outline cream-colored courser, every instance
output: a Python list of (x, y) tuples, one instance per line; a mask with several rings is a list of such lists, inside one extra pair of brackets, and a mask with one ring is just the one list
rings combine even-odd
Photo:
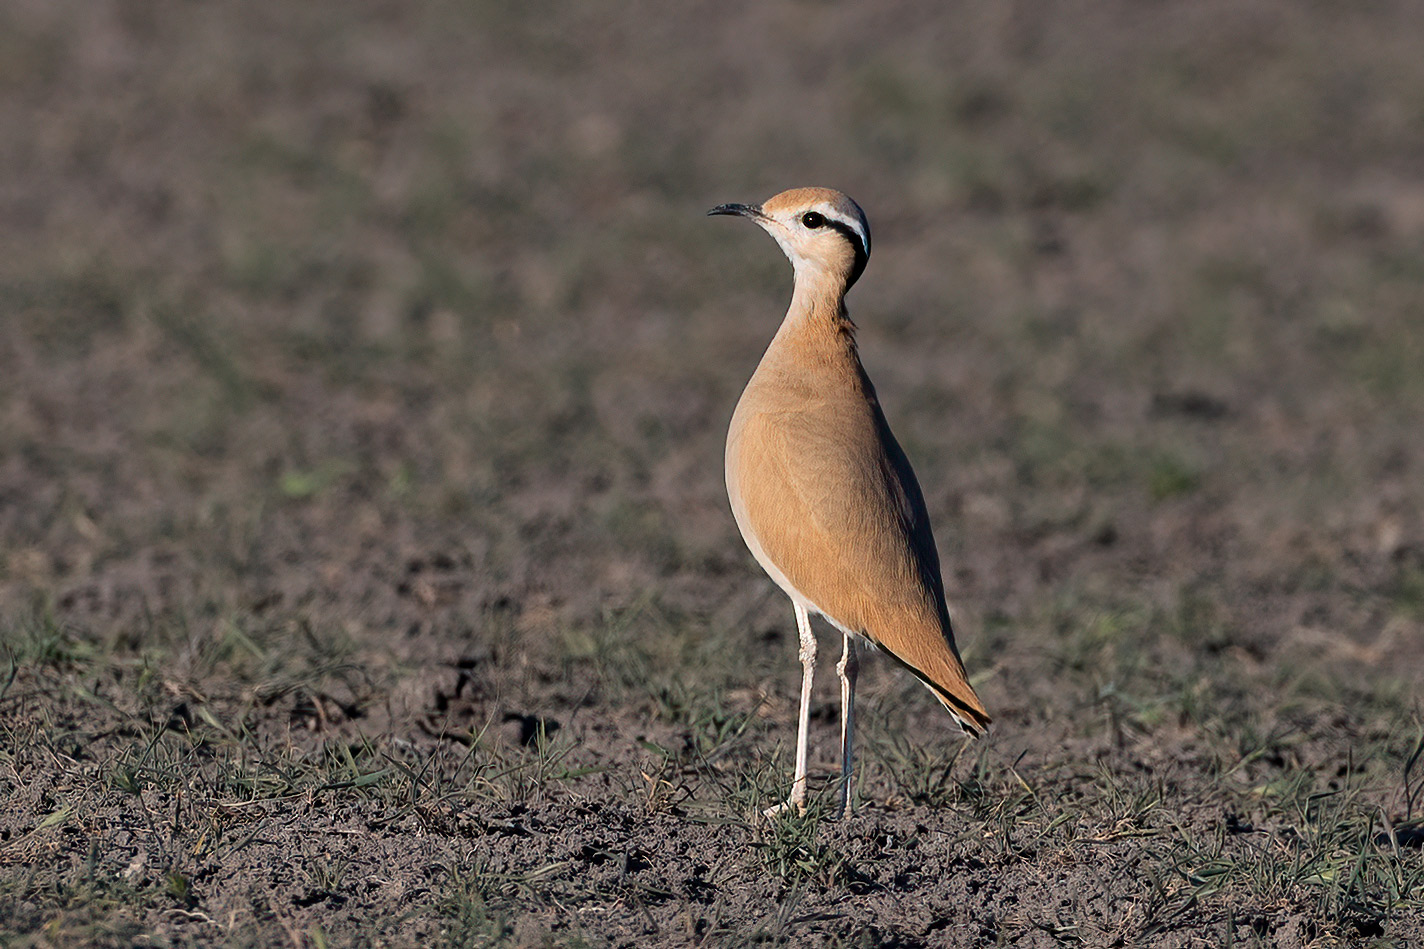
[(864, 270), (870, 251), (870, 230), (861, 208), (847, 196), (831, 189), (805, 188), (783, 192), (760, 205), (724, 204), (707, 213), (748, 217), (773, 236), (794, 265), (794, 290), (788, 313), (736, 406), (726, 444), (725, 475), (731, 506), (742, 536), (757, 561), (794, 603), (803, 672), (794, 781), (788, 801), (766, 810), (769, 817), (790, 808), (805, 809), (809, 707), (817, 647), (808, 614), (820, 613), (844, 635), (844, 654), (838, 666), (842, 697), (842, 814), (849, 815), (852, 804), (854, 694), (857, 672), (856, 635), (878, 645), (925, 684), (969, 735), (980, 736), (991, 720), (967, 678), (953, 638), (937, 553), (920, 486), (882, 411), (874, 389), (861, 364), (843, 297)]

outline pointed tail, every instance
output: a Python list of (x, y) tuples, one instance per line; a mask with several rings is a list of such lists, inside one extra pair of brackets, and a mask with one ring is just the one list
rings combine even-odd
[(979, 698), (965, 677), (961, 668), (958, 675), (943, 676), (951, 685), (942, 684), (886, 648), (886, 653), (918, 679), (931, 691), (967, 735), (974, 738), (982, 738), (992, 721)]

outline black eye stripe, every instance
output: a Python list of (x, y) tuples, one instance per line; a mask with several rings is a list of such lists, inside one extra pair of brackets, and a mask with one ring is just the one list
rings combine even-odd
[(868, 261), (868, 254), (860, 234), (848, 224), (832, 219), (826, 219), (825, 223), (848, 240), (854, 249), (855, 257), (847, 286), (854, 284), (863, 271)]

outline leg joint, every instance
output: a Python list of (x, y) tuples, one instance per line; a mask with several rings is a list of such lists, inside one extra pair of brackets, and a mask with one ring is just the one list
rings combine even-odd
[(802, 637), (800, 642), (799, 655), (800, 660), (803, 665), (814, 665), (816, 660), (817, 652), (817, 644), (814, 635), (808, 635)]
[(844, 634), (844, 649), (843, 654), (837, 666), (837, 670), (842, 678), (853, 677), (857, 674), (859, 665), (858, 650), (853, 637), (849, 634)]
[(795, 609), (800, 644), (799, 655), (802, 664), (808, 668), (814, 665), (817, 653), (817, 645), (814, 633), (810, 624), (809, 613), (797, 603)]

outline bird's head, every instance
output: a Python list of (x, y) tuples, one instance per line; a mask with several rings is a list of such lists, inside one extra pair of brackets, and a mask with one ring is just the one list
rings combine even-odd
[(774, 237), (793, 264), (798, 276), (827, 275), (841, 280), (847, 290), (859, 278), (868, 260), (871, 244), (868, 223), (862, 210), (850, 197), (838, 191), (824, 188), (799, 188), (780, 193), (760, 205), (724, 204), (709, 210), (708, 215), (737, 215), (750, 218)]

